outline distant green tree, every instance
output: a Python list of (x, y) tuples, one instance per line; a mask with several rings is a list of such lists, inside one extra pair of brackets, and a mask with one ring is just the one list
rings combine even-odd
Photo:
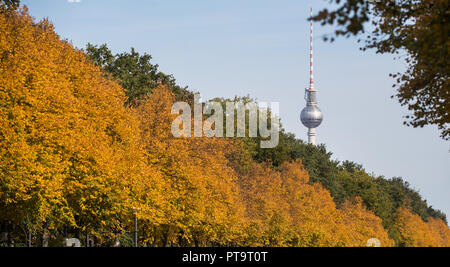
[(341, 163), (341, 168), (346, 171), (351, 173), (355, 173), (357, 171), (364, 171), (364, 169), (362, 165), (357, 163), (346, 160)]
[[(448, 222), (445, 214), (438, 210), (433, 209), (432, 207), (428, 205), (427, 201), (423, 199), (419, 192), (416, 190), (411, 188), (410, 184), (406, 181), (405, 181), (400, 177), (395, 177), (389, 180), (388, 180), (390, 188), (391, 195), (396, 195), (397, 201), (398, 203), (402, 203), (404, 204), (415, 213), (420, 216), (421, 216), (424, 221), (428, 221), (430, 217), (442, 219), (443, 221)], [(379, 183), (382, 181), (376, 181)], [(403, 201), (400, 200), (403, 199)]]
[(386, 1), (348, 0), (330, 0), (339, 6), (331, 12), (327, 9), (322, 10), (313, 19), (323, 24), (338, 24), (337, 29), (332, 39), (336, 36), (349, 36), (364, 33), (368, 22), (372, 23), (372, 31), (365, 40), (366, 44), (363, 49), (375, 49), (377, 53), (403, 54), (408, 67), (404, 73), (390, 74), (396, 81), (394, 87), (398, 89), (396, 95), (401, 105), (407, 106), (412, 113), (406, 117), (405, 124), (414, 127), (423, 127), (427, 125), (437, 125), (441, 131), (441, 137), (446, 140), (450, 140), (450, 93), (449, 74), (450, 70), (449, 57), (449, 32), (450, 18), (449, 14), (450, 0), (406, 0)]
[(372, 211), (383, 220), (383, 224), (388, 230), (392, 225), (392, 215), (395, 213), (397, 205), (388, 191), (381, 185), (376, 182), (377, 178), (373, 177), (361, 170), (351, 169), (352, 171), (342, 170), (334, 177), (335, 183), (339, 184), (339, 187), (342, 191), (336, 199), (338, 206), (348, 200), (357, 196), (361, 198), (368, 209)]
[(141, 55), (132, 48), (130, 53), (113, 54), (106, 44), (99, 46), (87, 44), (86, 52), (95, 63), (114, 78), (118, 80), (124, 89), (128, 98), (127, 105), (134, 105), (147, 96), (160, 84), (166, 85), (173, 91), (176, 96), (177, 100), (181, 100), (191, 102), (192, 98), (192, 92), (188, 91), (186, 87), (181, 87), (176, 84), (175, 78), (171, 75), (166, 75), (158, 70), (159, 66), (151, 63), (152, 56), (148, 54)]

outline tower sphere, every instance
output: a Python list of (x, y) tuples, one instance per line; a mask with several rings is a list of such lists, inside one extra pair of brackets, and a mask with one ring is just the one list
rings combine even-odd
[(317, 106), (313, 105), (308, 105), (308, 106), (304, 108), (300, 115), (301, 121), (305, 127), (310, 128), (318, 128), (321, 124), (323, 120), (323, 114), (322, 112)]

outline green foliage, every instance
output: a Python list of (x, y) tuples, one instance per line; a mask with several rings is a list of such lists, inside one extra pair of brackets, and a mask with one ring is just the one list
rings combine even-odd
[(377, 183), (382, 185), (388, 181), (388, 185), (383, 187), (389, 190), (391, 196), (392, 196), (397, 200), (396, 202), (405, 204), (405, 206), (421, 217), (424, 221), (428, 221), (430, 217), (431, 218), (436, 218), (441, 219), (445, 222), (447, 222), (446, 215), (440, 211), (434, 209), (430, 206), (428, 206), (427, 202), (421, 196), (419, 192), (411, 188), (408, 182), (399, 177), (395, 177), (389, 180), (386, 180), (381, 178), (377, 179)]
[(134, 245), (134, 233), (132, 232), (125, 232), (119, 236), (120, 246), (123, 247), (133, 247)]
[(152, 56), (148, 54), (141, 55), (132, 47), (130, 53), (113, 54), (106, 44), (99, 46), (88, 44), (86, 50), (87, 53), (97, 66), (101, 67), (103, 71), (111, 75), (115, 79), (117, 79), (125, 90), (128, 99), (127, 104), (132, 105), (136, 104), (141, 100), (147, 96), (160, 84), (167, 85), (174, 93), (177, 100), (190, 102), (192, 98), (192, 93), (186, 89), (188, 87), (183, 88), (177, 85), (176, 81), (172, 75), (166, 75), (158, 70), (158, 66), (151, 63)]

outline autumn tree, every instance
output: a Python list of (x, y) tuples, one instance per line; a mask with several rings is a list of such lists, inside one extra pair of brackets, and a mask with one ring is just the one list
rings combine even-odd
[(408, 67), (404, 73), (396, 73), (391, 75), (397, 80), (394, 86), (397, 90), (396, 96), (401, 105), (407, 106), (412, 113), (406, 117), (405, 124), (415, 127), (423, 127), (427, 125), (436, 125), (440, 128), (442, 138), (449, 140), (450, 136), (450, 103), (448, 51), (449, 43), (448, 34), (450, 25), (448, 12), (450, 5), (449, 0), (416, 0), (382, 1), (350, 0), (344, 1), (337, 0), (331, 1), (339, 5), (333, 10), (324, 9), (314, 17), (314, 21), (319, 21), (323, 24), (337, 24), (338, 28), (335, 32), (335, 36), (348, 36), (362, 34), (371, 22), (373, 30), (367, 37), (366, 44), (362, 49), (375, 49), (377, 53), (405, 54), (404, 59)]
[(238, 182), (245, 207), (246, 220), (248, 221), (248, 229), (245, 230), (246, 236), (244, 245), (249, 246), (288, 246), (289, 227), (292, 223), (288, 213), (289, 206), (283, 198), (281, 190), (282, 184), (280, 174), (267, 166), (256, 164), (252, 164), (251, 170), (245, 175), (240, 177)]
[(238, 241), (242, 215), (242, 209), (235, 181), (237, 177), (233, 169), (228, 166), (228, 160), (226, 156), (227, 147), (231, 145), (226, 140), (203, 138), (174, 138), (171, 132), (171, 125), (176, 116), (171, 114), (172, 105), (175, 101), (174, 94), (165, 86), (158, 86), (151, 94), (148, 99), (143, 100), (136, 109), (139, 115), (142, 143), (145, 148), (148, 164), (162, 173), (166, 186), (164, 190), (169, 205), (165, 211), (166, 223), (159, 228), (162, 233), (160, 243), (164, 245), (172, 244), (204, 246), (208, 244), (219, 244), (223, 245)]
[(424, 222), (420, 217), (410, 212), (407, 208), (402, 207), (397, 210), (395, 221), (395, 226), (396, 232), (399, 242), (398, 246), (407, 247), (425, 247), (448, 246), (448, 236), (450, 232), (448, 226), (444, 226), (442, 221), (434, 220), (428, 223)]
[[(157, 187), (142, 184), (156, 184), (157, 173), (145, 168), (144, 156), (141, 147), (137, 117), (124, 106), (126, 99), (122, 88), (116, 83), (105, 78), (100, 69), (93, 64), (82, 51), (74, 49), (72, 45), (61, 40), (47, 20), (36, 22), (28, 14), (27, 8), (17, 11), (0, 12), (0, 52), (1, 56), (0, 89), (0, 207), (0, 220), (12, 222), (34, 232), (43, 232), (43, 246), (47, 245), (49, 237), (63, 227), (71, 227), (96, 236), (101, 243), (104, 237), (118, 229), (124, 228), (133, 215), (133, 207), (138, 200), (145, 199), (148, 204), (158, 203), (154, 199), (148, 200)], [(149, 205), (145, 212), (155, 214), (154, 206)]]
[(443, 247), (450, 247), (450, 230), (448, 226), (442, 220), (433, 218), (430, 218), (429, 222), (427, 224), (430, 231), (431, 232), (435, 235), (436, 240), (438, 240), (438, 244), (436, 244), (436, 246)]
[(369, 239), (374, 238), (378, 239), (383, 247), (391, 247), (395, 245), (395, 242), (389, 237), (389, 233), (383, 226), (382, 220), (372, 212), (367, 210), (364, 206), (362, 199), (357, 198), (349, 200), (344, 203), (340, 209), (344, 215), (343, 223), (347, 229), (345, 238), (348, 239), (348, 246), (364, 247)]
[(292, 220), (293, 235), (290, 242), (292, 246), (304, 246), (311, 247), (324, 246), (328, 247), (335, 246), (346, 246), (345, 240), (342, 237), (342, 217), (335, 204), (329, 192), (319, 184), (309, 184), (309, 176), (299, 160), (294, 163), (285, 162), (280, 168), (280, 174), (282, 178), (283, 184), (281, 192), (289, 205), (289, 209)]
[(365, 208), (360, 200), (346, 202), (341, 209), (337, 208), (329, 192), (318, 184), (310, 184), (307, 172), (299, 160), (295, 162), (285, 162), (275, 170), (267, 165), (255, 164), (247, 174), (238, 179), (246, 210), (247, 227), (245, 239), (245, 244), (251, 246), (291, 246), (300, 247), (365, 246), (369, 239), (376, 237), (382, 240), (383, 246), (393, 246), (394, 242), (389, 238), (388, 231), (384, 229), (381, 219)]

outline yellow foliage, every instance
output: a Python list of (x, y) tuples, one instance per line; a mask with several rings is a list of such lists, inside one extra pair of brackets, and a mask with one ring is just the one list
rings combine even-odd
[(369, 211), (363, 206), (362, 199), (357, 198), (352, 201), (345, 202), (341, 208), (344, 217), (343, 224), (347, 228), (344, 238), (348, 240), (347, 246), (361, 247), (366, 246), (368, 240), (374, 238), (378, 239), (383, 247), (391, 247), (395, 245), (393, 240), (389, 238), (388, 232), (383, 227), (382, 220), (373, 213), (374, 212)]
[(252, 171), (245, 177), (240, 179), (240, 184), (247, 209), (246, 215), (249, 222), (249, 232), (248, 245), (259, 246), (269, 245), (276, 246), (365, 246), (369, 238), (377, 238), (381, 240), (384, 246), (393, 246), (393, 241), (389, 239), (387, 232), (383, 227), (380, 219), (364, 208), (359, 200), (355, 203), (347, 202), (341, 210), (337, 209), (333, 200), (328, 191), (318, 184), (308, 184), (309, 177), (301, 162), (301, 161), (290, 163), (284, 163), (278, 171), (259, 165), (254, 165)]
[(54, 33), (52, 25), (45, 20), (35, 24), (25, 8), (19, 12), (0, 12), (0, 53), (1, 61), (0, 84), (0, 178), (2, 189), (0, 193), (1, 220), (9, 220), (20, 223), (26, 221), (29, 227), (55, 229), (64, 225), (82, 226), (92, 231), (120, 228), (125, 214), (131, 215), (135, 197), (140, 186), (152, 180), (149, 176), (158, 176), (153, 172), (146, 169), (142, 150), (139, 145), (138, 122), (134, 115), (123, 104), (125, 100), (123, 90), (116, 82), (106, 79), (99, 69), (93, 65), (82, 51), (74, 49), (72, 45), (63, 41)]
[(174, 101), (174, 96), (166, 87), (160, 86), (136, 109), (139, 115), (143, 146), (145, 147), (148, 163), (162, 173), (165, 183), (164, 194), (168, 202), (165, 212), (166, 224), (164, 228), (171, 240), (164, 240), (164, 243), (171, 242), (175, 243), (180, 242), (189, 244), (204, 245), (208, 242), (213, 242), (217, 244), (226, 244), (236, 240), (240, 227), (243, 209), (238, 198), (238, 189), (235, 183), (237, 177), (233, 169), (228, 166), (225, 151), (229, 144), (222, 139), (196, 138), (174, 138), (171, 133), (171, 124), (174, 118), (171, 114), (171, 108)]
[(420, 216), (414, 214), (406, 208), (399, 208), (396, 214), (395, 223), (395, 229), (400, 241), (400, 246), (411, 247), (437, 247), (442, 246), (446, 247), (450, 246), (449, 239), (450, 235), (450, 231), (447, 225), (441, 220), (431, 218), (428, 223), (423, 221)]
[(439, 242), (435, 244), (434, 245), (434, 246), (441, 247), (450, 247), (450, 231), (449, 227), (445, 224), (445, 222), (439, 219), (431, 218), (430, 218), (428, 223), (427, 223), (429, 230), (435, 237), (434, 238)]

